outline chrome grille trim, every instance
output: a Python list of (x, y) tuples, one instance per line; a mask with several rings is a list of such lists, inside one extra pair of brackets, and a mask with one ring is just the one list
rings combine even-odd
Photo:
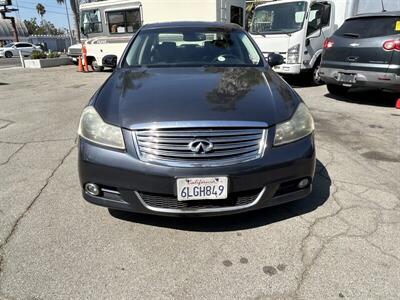
[(249, 208), (256, 205), (261, 199), (264, 195), (267, 187), (263, 187), (263, 188), (254, 201), (248, 204), (242, 205), (225, 207), (213, 208), (202, 208), (191, 210), (183, 209), (179, 209), (161, 208), (150, 206), (145, 202), (137, 191), (134, 192), (136, 196), (139, 200), (143, 206), (152, 211), (166, 213), (171, 213), (175, 214), (177, 213), (194, 214), (198, 213), (217, 212), (223, 212), (239, 210)]
[[(213, 137), (207, 139), (214, 143), (221, 142), (229, 142), (242, 141), (246, 141), (257, 140), (261, 138), (262, 132), (262, 130), (259, 134), (231, 137), (231, 136), (226, 138), (222, 137)], [(186, 140), (179, 138), (159, 138), (155, 136), (150, 136), (143, 137), (139, 135), (137, 135), (137, 137), (138, 141), (153, 142), (168, 143), (187, 144), (187, 140)], [(195, 137), (199, 137), (201, 136), (197, 136)], [(203, 136), (200, 137), (204, 137), (204, 134)]]
[[(267, 128), (235, 127), (231, 126), (190, 128), (180, 127), (174, 127), (172, 128), (166, 127), (142, 129), (138, 129), (132, 132), (134, 142), (140, 160), (157, 164), (180, 167), (205, 167), (231, 165), (241, 163), (262, 157), (266, 146), (267, 132)], [(189, 144), (196, 139), (205, 139), (213, 144), (212, 151), (205, 153), (194, 153), (189, 148)]]

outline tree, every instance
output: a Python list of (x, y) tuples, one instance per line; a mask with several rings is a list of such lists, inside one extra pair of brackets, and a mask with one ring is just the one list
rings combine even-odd
[(24, 23), (28, 31), (29, 35), (32, 35), (37, 34), (38, 30), (38, 29), (40, 26), (37, 22), (37, 21), (36, 17), (35, 17), (28, 20), (24, 20)]
[(45, 15), (46, 11), (45, 6), (40, 3), (39, 2), (36, 6), (36, 10), (37, 12), (40, 16), (43, 21), (43, 16)]
[[(77, 40), (80, 41), (80, 30), (79, 26), (80, 22), (79, 9), (79, 0), (69, 0), (70, 2), (70, 6), (73, 13), (75, 29)], [(65, 3), (66, 0), (56, 0), (57, 3), (61, 5)], [(69, 23), (69, 18), (68, 21)]]
[(39, 23), (41, 24), (38, 23), (36, 18), (32, 18), (29, 20), (24, 20), (24, 23), (30, 35), (59, 35), (64, 34), (64, 30), (62, 29), (56, 28), (54, 24), (48, 21), (44, 20)]

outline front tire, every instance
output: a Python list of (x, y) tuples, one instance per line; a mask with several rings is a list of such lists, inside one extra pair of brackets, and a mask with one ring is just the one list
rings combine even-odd
[(331, 93), (333, 95), (337, 95), (342, 96), (346, 94), (348, 92), (349, 88), (350, 87), (346, 87), (338, 85), (331, 84), (327, 84), (327, 88), (330, 94)]
[(9, 51), (5, 52), (5, 57), (8, 58), (12, 58), (13, 56), (14, 55), (10, 52)]
[(101, 72), (105, 69), (104, 68), (103, 66), (99, 66), (96, 61), (97, 60), (93, 60), (91, 64), (94, 72)]
[(318, 86), (324, 84), (324, 83), (319, 74), (320, 68), (320, 61), (318, 60), (315, 64), (310, 73), (310, 81), (311, 85), (316, 86)]

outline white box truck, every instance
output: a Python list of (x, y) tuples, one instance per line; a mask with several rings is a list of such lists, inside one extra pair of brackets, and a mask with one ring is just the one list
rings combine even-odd
[(285, 59), (285, 64), (274, 67), (275, 71), (281, 74), (294, 74), (306, 73), (312, 84), (320, 84), (319, 69), (324, 40), (332, 35), (343, 23), (345, 19), (359, 13), (378, 12), (384, 10), (400, 10), (400, 0), (304, 0), (300, 1), (290, 0), (281, 0), (267, 3), (257, 6), (254, 12), (253, 17), (249, 31), (266, 58), (271, 53), (280, 53)]
[(85, 44), (87, 51), (88, 64), (92, 65), (95, 71), (100, 71), (103, 69), (102, 60), (105, 55), (113, 54), (120, 58), (128, 42), (133, 35), (143, 24), (160, 22), (181, 21), (216, 21), (228, 23), (236, 23), (243, 26), (245, 21), (245, 0), (143, 0), (139, 1), (125, 0), (108, 0), (104, 1), (87, 3), (80, 6), (81, 16), (81, 32), (86, 39)]

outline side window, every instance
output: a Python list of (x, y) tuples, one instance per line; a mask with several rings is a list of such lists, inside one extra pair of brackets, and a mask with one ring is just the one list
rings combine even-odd
[(308, 20), (307, 36), (320, 29), (324, 27), (329, 25), (330, 19), (331, 6), (329, 4), (315, 3), (311, 6), (309, 17)]
[(141, 25), (140, 9), (130, 9), (132, 10), (120, 11), (108, 12), (107, 14), (109, 29), (110, 34), (133, 33), (138, 30)]
[(140, 10), (138, 9), (134, 9), (136, 10), (132, 10), (126, 11), (126, 18), (127, 32), (129, 33), (133, 33), (135, 32), (140, 28), (141, 24)]
[(230, 11), (230, 23), (234, 23), (239, 25), (242, 26), (243, 26), (243, 8), (241, 7), (235, 6), (231, 6)]
[(108, 12), (108, 17), (109, 29), (110, 33), (114, 34), (117, 33), (125, 33), (126, 31), (124, 17), (124, 12), (110, 12), (109, 14)]

